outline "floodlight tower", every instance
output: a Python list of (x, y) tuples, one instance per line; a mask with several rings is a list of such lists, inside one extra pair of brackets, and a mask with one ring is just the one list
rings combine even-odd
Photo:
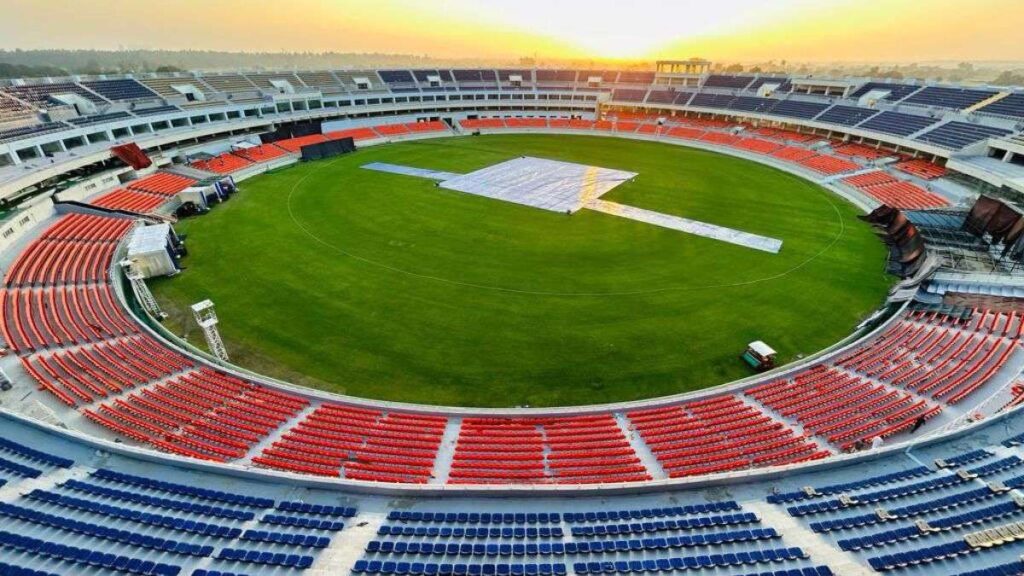
[(162, 319), (166, 317), (160, 308), (158, 303), (146, 284), (143, 276), (136, 268), (130, 260), (125, 259), (120, 263), (131, 285), (136, 297), (139, 301), (145, 310), (155, 318)]
[(225, 361), (229, 360), (227, 352), (218, 330), (218, 319), (211, 300), (206, 299), (191, 306), (195, 320), (203, 332), (210, 352), (219, 359)]

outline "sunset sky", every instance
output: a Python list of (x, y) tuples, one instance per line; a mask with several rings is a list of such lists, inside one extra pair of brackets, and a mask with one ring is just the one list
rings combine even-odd
[(633, 0), (353, 0), (164, 0), (0, 0), (0, 48), (97, 48), (203, 49), (237, 51), (300, 51), (383, 52), (448, 57), (512, 58), (516, 57), (649, 59), (701, 56), (717, 61), (784, 59), (804, 61), (1024, 60), (1024, 0)]

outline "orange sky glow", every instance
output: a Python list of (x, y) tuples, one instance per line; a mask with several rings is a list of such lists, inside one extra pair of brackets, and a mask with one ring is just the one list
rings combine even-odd
[(89, 0), (0, 0), (0, 48), (97, 48), (204, 49), (234, 51), (314, 51), (402, 53), (447, 58), (509, 59), (524, 56), (566, 59), (645, 59), (701, 56), (717, 61), (761, 61), (765, 60), (826, 61), (1024, 60), (1024, 1), (1014, 0), (634, 0), (627, 2), (604, 0), (294, 0), (270, 2), (247, 0)]

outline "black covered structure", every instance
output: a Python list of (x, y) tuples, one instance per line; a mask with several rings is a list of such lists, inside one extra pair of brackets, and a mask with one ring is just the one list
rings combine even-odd
[(1019, 262), (1024, 254), (1024, 242), (1022, 238), (1024, 234), (1024, 216), (1017, 209), (1002, 201), (982, 195), (978, 199), (966, 217), (962, 229), (980, 238), (987, 238), (991, 245), (1003, 244), (1002, 254), (1003, 257), (1009, 256)]
[(281, 127), (274, 131), (260, 134), (260, 139), (262, 144), (267, 144), (291, 138), (290, 131), (286, 128)]
[(891, 252), (891, 262), (896, 265), (893, 271), (905, 278), (910, 277), (917, 273), (923, 263), (926, 250), (926, 244), (924, 238), (916, 226), (898, 209), (889, 206), (883, 205), (866, 215), (858, 217), (875, 225), (880, 231)]
[(1010, 274), (1024, 274), (1024, 215), (1015, 207), (1004, 201), (981, 195), (971, 209), (911, 210), (902, 211), (889, 206), (883, 206), (860, 218), (876, 225), (887, 244), (891, 246), (891, 272), (905, 276), (913, 275), (923, 261), (925, 243), (930, 252), (941, 259), (941, 266), (953, 270)]
[(352, 152), (356, 150), (353, 137), (349, 137), (303, 146), (300, 149), (302, 161), (306, 161), (324, 159)]
[(266, 144), (288, 139), (322, 133), (322, 124), (321, 120), (311, 120), (311, 121), (280, 126), (277, 130), (270, 132), (260, 134), (260, 139), (262, 144)]

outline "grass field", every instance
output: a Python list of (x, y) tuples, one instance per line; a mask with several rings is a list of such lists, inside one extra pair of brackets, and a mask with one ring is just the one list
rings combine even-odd
[[(881, 303), (891, 280), (883, 273), (885, 248), (855, 216), (857, 210), (818, 186), (778, 170), (728, 156), (663, 144), (583, 136), (501, 135), (419, 141), (370, 148), (329, 161), (299, 165), (243, 182), (240, 194), (208, 215), (179, 223), (190, 251), (183, 275), (153, 282), (152, 288), (170, 316), (168, 327), (198, 343), (202, 338), (186, 314), (189, 304), (208, 297), (216, 303), (227, 348), (236, 364), (301, 384), (362, 397), (464, 406), (565, 405), (637, 399), (702, 388), (750, 374), (738, 357), (749, 340), (764, 339), (788, 361), (835, 343)], [(440, 189), (427, 180), (360, 169), (361, 164), (378, 161), (465, 173), (524, 154), (634, 171), (640, 175), (603, 198), (783, 239), (783, 251), (773, 255), (585, 210), (569, 216)]]

